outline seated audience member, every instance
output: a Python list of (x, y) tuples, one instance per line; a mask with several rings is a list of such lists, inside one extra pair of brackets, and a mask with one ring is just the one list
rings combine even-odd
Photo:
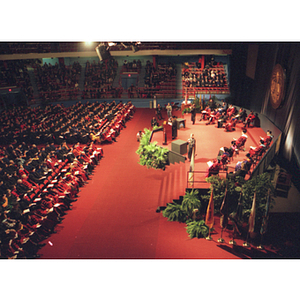
[(257, 147), (250, 146), (250, 148), (249, 153), (251, 158), (256, 157), (262, 155), (262, 153), (266, 150), (266, 146), (264, 145), (264, 141), (262, 140), (260, 140), (260, 145)]
[(237, 121), (237, 119), (231, 119), (230, 121), (225, 124), (225, 131), (231, 131), (235, 130), (235, 126)]
[(242, 134), (237, 140), (235, 139), (234, 139), (236, 143), (236, 145), (238, 149), (239, 150), (244, 147), (245, 144), (247, 140), (248, 136), (246, 134), (247, 130), (245, 129), (243, 129)]
[(208, 119), (211, 113), (211, 108), (208, 106), (207, 105), (205, 109), (201, 111), (201, 116), (199, 120), (200, 121)]
[(271, 143), (273, 138), (272, 131), (268, 130), (267, 131), (267, 137), (264, 138), (260, 137), (261, 138), (259, 139), (264, 141), (264, 145), (266, 146), (267, 149), (269, 147)]
[(230, 119), (236, 112), (236, 108), (232, 105), (230, 105), (226, 112), (226, 113), (229, 117)]
[(250, 170), (253, 163), (253, 159), (251, 158), (249, 153), (246, 154), (246, 159), (242, 161), (237, 162), (237, 163), (235, 167), (235, 176), (240, 176), (244, 178), (245, 176)]
[(151, 127), (158, 126), (159, 126), (158, 122), (154, 116), (151, 121)]
[(231, 145), (228, 149), (228, 147), (221, 147), (219, 151), (218, 156), (222, 156), (224, 153), (228, 153), (227, 154), (230, 159), (234, 154), (236, 150), (237, 146), (236, 148), (236, 143), (235, 141), (231, 141)]
[(222, 165), (219, 159), (216, 159), (213, 163), (211, 162), (208, 163), (209, 166), (207, 170), (206, 175), (205, 177), (207, 178), (213, 175), (218, 175), (220, 170), (222, 167)]
[(228, 116), (226, 113), (227, 112), (222, 112), (221, 116), (218, 118), (218, 126), (216, 127), (221, 128), (223, 128), (224, 123), (228, 120), (229, 117)]
[(247, 114), (245, 109), (241, 108), (240, 109), (237, 114), (234, 115), (233, 118), (236, 118), (238, 122), (239, 122), (239, 121), (244, 123), (247, 117)]
[(255, 117), (254, 113), (253, 112), (252, 110), (249, 115), (247, 117), (244, 123), (244, 127), (246, 128), (247, 126), (250, 127), (250, 124), (254, 121)]
[(207, 121), (206, 125), (213, 124), (214, 124), (215, 120), (218, 120), (221, 116), (221, 114), (217, 109), (213, 111), (210, 115), (208, 119), (208, 123)]

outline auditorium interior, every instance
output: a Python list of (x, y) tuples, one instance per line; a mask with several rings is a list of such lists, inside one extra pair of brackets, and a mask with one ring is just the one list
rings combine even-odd
[[(300, 127), (300, 43), (275, 42), (109, 42), (0, 42), (0, 100), (1, 120), (0, 125), (1, 223), (1, 258), (10, 259), (213, 259), (299, 258), (300, 210), (300, 139), (296, 129)], [(263, 237), (259, 229), (248, 245), (248, 235), (238, 236), (232, 244), (234, 224), (223, 231), (220, 226), (220, 214), (216, 214), (212, 240), (197, 238), (189, 239), (183, 222), (169, 222), (163, 215), (163, 211), (171, 203), (179, 203), (191, 186), (187, 177), (191, 169), (187, 155), (186, 142), (192, 133), (196, 135), (197, 144), (194, 169), (204, 177), (210, 162), (220, 157), (218, 150), (240, 137), (246, 127), (248, 139), (246, 145), (222, 166), (220, 174), (226, 172), (226, 178), (234, 175), (235, 167), (251, 148), (258, 148), (261, 139), (271, 132), (272, 141), (255, 159), (244, 179), (250, 179), (265, 173), (271, 174), (274, 193), (268, 216), (268, 225)], [(137, 133), (151, 128), (151, 121), (156, 115), (158, 104), (162, 109), (162, 119), (157, 120), (160, 125), (168, 125), (168, 104), (172, 106), (172, 117), (177, 120), (177, 136), (168, 137), (164, 129), (153, 132), (152, 140), (169, 150), (169, 162), (164, 169), (154, 169), (139, 165)], [(246, 112), (246, 118), (233, 124), (229, 121), (219, 128), (217, 119), (206, 117), (203, 112), (212, 104), (218, 109), (225, 105)], [(193, 182), (192, 188), (207, 191), (210, 185), (205, 179)], [(191, 118), (191, 103), (197, 102), (199, 106), (194, 124)], [(255, 118), (247, 123), (247, 118), (252, 112)], [(217, 242), (222, 235), (226, 242)]]

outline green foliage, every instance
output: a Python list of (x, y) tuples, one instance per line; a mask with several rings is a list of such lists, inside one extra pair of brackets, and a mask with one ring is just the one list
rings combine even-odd
[[(264, 173), (246, 181), (242, 177), (237, 177), (233, 179), (223, 179), (218, 176), (212, 176), (207, 178), (207, 182), (211, 183), (210, 191), (205, 195), (201, 196), (202, 200), (202, 205), (206, 207), (209, 200), (212, 187), (214, 190), (214, 202), (215, 212), (219, 212), (225, 194), (226, 186), (227, 184), (227, 194), (229, 201), (229, 213), (235, 213), (241, 192), (242, 192), (243, 214), (242, 218), (244, 222), (248, 222), (255, 190), (256, 192), (256, 208), (255, 231), (259, 231), (261, 225), (262, 217), (264, 213), (269, 189), (271, 197), (274, 193), (274, 188), (271, 181), (271, 175), (267, 173)], [(272, 198), (270, 208), (274, 202)]]
[(212, 184), (209, 192), (207, 195), (203, 195), (202, 198), (203, 204), (206, 208), (207, 207), (211, 194), (211, 190), (213, 187), (214, 195), (214, 208), (215, 212), (218, 212), (220, 208), (222, 202), (224, 198), (226, 188), (227, 180), (219, 177), (220, 176), (211, 176), (207, 178), (206, 177), (206, 181)]
[(167, 220), (169, 221), (186, 222), (186, 213), (182, 208), (180, 204), (173, 203), (169, 203), (171, 204), (168, 204), (165, 210), (163, 210), (163, 216), (169, 219)]
[[(243, 205), (243, 217), (244, 221), (247, 221), (249, 217), (251, 209), (255, 191), (256, 191), (256, 208), (255, 227), (255, 231), (259, 231), (261, 226), (262, 218), (263, 217), (268, 196), (268, 192), (270, 189), (270, 196), (274, 195), (274, 187), (271, 181), (271, 175), (268, 173), (264, 173), (257, 176), (245, 182), (242, 187)], [(271, 196), (270, 208), (272, 208), (274, 201)]]
[(201, 204), (200, 200), (198, 197), (198, 190), (193, 190), (190, 192), (186, 191), (186, 193), (183, 198), (182, 204), (182, 208), (186, 213), (188, 217), (191, 217), (194, 209), (198, 209), (200, 212)]
[(186, 226), (187, 232), (188, 234), (191, 239), (195, 237), (198, 238), (205, 238), (208, 236), (209, 232), (209, 227), (206, 225), (204, 220), (199, 220), (201, 221), (193, 221), (187, 222), (187, 228)]
[(190, 108), (184, 108), (182, 112), (182, 116), (183, 115), (186, 113), (190, 113)]
[(168, 158), (168, 149), (157, 146), (157, 142), (153, 142), (151, 143), (149, 142), (151, 134), (151, 132), (149, 129), (145, 128), (140, 140), (140, 144), (139, 147), (136, 152), (139, 155), (140, 159), (139, 164), (148, 168), (153, 168), (157, 169), (162, 168), (160, 169), (165, 169), (165, 165), (167, 164)]
[(200, 99), (200, 97), (196, 96), (193, 102), (195, 105), (196, 112), (201, 112), (203, 110), (202, 103)]

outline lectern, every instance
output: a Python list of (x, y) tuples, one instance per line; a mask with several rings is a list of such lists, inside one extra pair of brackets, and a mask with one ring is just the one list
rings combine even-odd
[(166, 145), (167, 143), (167, 141), (171, 141), (172, 139), (172, 125), (170, 124), (166, 121), (164, 121), (163, 124), (163, 137), (164, 143), (162, 144)]

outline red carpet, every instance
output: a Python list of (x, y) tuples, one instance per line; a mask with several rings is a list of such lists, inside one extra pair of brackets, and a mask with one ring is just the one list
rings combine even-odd
[[(209, 241), (202, 239), (189, 239), (184, 224), (169, 222), (160, 213), (156, 213), (156, 208), (178, 198), (185, 193), (187, 174), (189, 162), (167, 166), (166, 171), (149, 169), (138, 164), (136, 133), (145, 128), (149, 128), (151, 119), (154, 114), (154, 110), (148, 109), (137, 109), (133, 119), (126, 124), (127, 128), (123, 129), (116, 143), (103, 145), (104, 156), (91, 179), (86, 186), (81, 189), (78, 200), (73, 206), (73, 210), (69, 211), (62, 223), (56, 227), (56, 233), (46, 240), (47, 244), (39, 252), (42, 258), (131, 258), (150, 258), (154, 259), (179, 258), (234, 258), (249, 257), (244, 253), (233, 248), (228, 243), (231, 238), (231, 231), (224, 232), (223, 236), (225, 242), (223, 247), (216, 241), (220, 236), (219, 223), (217, 217), (215, 222), (216, 233), (212, 234), (213, 240)], [(197, 155), (195, 170), (207, 170), (207, 161), (215, 159), (221, 146), (229, 146), (233, 137), (239, 138), (242, 129), (238, 126), (236, 132), (227, 132), (212, 125), (206, 126), (203, 121), (192, 125), (188, 114), (185, 129), (178, 130), (178, 139), (186, 140), (193, 130), (197, 141)], [(265, 134), (261, 128), (250, 128), (246, 145), (248, 150), (250, 145), (256, 146), (259, 136)], [(239, 159), (244, 158), (245, 152), (234, 159), (233, 166)], [(237, 240), (237, 244), (241, 246), (244, 241)], [(157, 135), (154, 139), (161, 143)]]

